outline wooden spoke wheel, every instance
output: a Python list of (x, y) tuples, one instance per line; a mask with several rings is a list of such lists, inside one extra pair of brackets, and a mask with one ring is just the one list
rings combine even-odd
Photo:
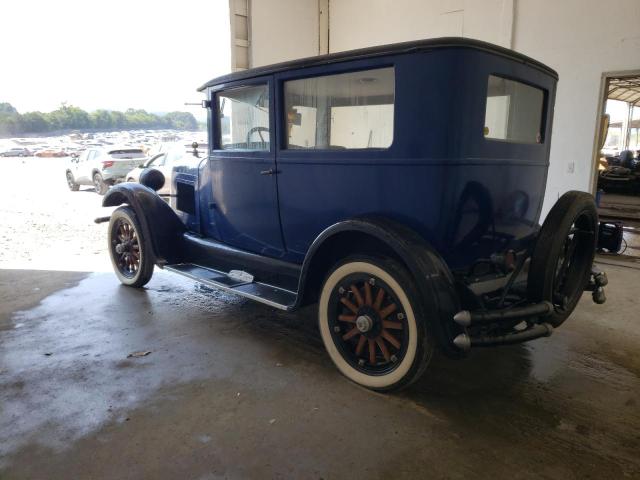
[(115, 223), (114, 227), (116, 231), (112, 239), (111, 245), (113, 250), (113, 254), (116, 259), (116, 265), (121, 274), (129, 278), (134, 277), (140, 266), (140, 242), (134, 227), (130, 222), (123, 218), (119, 218)]
[(373, 374), (392, 369), (406, 351), (407, 337), (406, 315), (398, 306), (400, 302), (395, 296), (391, 288), (378, 278), (361, 274), (345, 277), (338, 287), (337, 295), (333, 294), (332, 299), (336, 304), (330, 321), (334, 340), (340, 347), (344, 355), (354, 367)]
[(109, 253), (116, 274), (122, 283), (129, 286), (138, 287), (142, 286), (150, 280), (153, 272), (154, 266), (147, 243), (143, 237), (141, 228), (134, 212), (130, 207), (120, 207), (112, 214), (109, 226)]
[(319, 308), (319, 323), (325, 346), (336, 366), (350, 379), (364, 386), (378, 390), (388, 390), (398, 388), (411, 382), (422, 372), (431, 354), (431, 344), (425, 341), (424, 323), (417, 320), (416, 311), (421, 312), (419, 301), (413, 289), (409, 274), (394, 261), (367, 259), (360, 261), (346, 261), (334, 269), (325, 282), (322, 290)]

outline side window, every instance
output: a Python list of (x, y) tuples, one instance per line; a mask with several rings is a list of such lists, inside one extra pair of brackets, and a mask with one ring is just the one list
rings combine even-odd
[(187, 150), (183, 147), (175, 148), (171, 149), (162, 157), (160, 165), (172, 165), (183, 157), (187, 155)]
[(158, 156), (150, 162), (149, 162), (147, 166), (149, 167), (153, 166), (154, 167), (164, 166), (166, 157), (168, 155), (165, 153)]
[(543, 143), (542, 116), (544, 104), (544, 90), (501, 77), (490, 75), (488, 81), (484, 131), (485, 138), (521, 143)]
[(284, 83), (286, 122), (286, 149), (349, 149), (388, 148), (393, 141), (395, 80), (393, 67), (377, 69), (288, 81)]
[(94, 149), (89, 151), (88, 160), (88, 161), (92, 161), (99, 157), (100, 156), (102, 152), (100, 150), (96, 150)]
[(240, 87), (220, 92), (217, 96), (218, 124), (220, 133), (219, 142), (220, 148), (226, 150), (251, 150), (268, 151), (270, 146), (269, 111), (269, 92), (268, 85)]

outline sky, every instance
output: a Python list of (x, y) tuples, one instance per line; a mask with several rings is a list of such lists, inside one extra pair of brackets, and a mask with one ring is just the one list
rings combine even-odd
[(185, 0), (166, 2), (150, 0), (2, 0), (0, 4), (0, 102), (9, 102), (21, 112), (54, 110), (63, 102), (91, 111), (98, 109), (124, 110), (128, 108), (141, 108), (151, 112), (189, 111), (202, 118), (201, 107), (185, 107), (184, 102), (199, 102), (203, 96), (195, 89), (210, 79), (229, 72), (230, 64), (228, 0)]

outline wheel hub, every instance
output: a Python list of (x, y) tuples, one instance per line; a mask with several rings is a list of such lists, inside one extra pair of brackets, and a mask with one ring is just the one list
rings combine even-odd
[(118, 254), (121, 254), (127, 252), (129, 252), (133, 249), (131, 248), (132, 244), (131, 240), (129, 240), (122, 243), (116, 245), (115, 249)]
[(373, 325), (373, 320), (367, 315), (362, 315), (357, 317), (356, 322), (356, 326), (360, 332), (364, 334), (368, 332), (372, 329)]

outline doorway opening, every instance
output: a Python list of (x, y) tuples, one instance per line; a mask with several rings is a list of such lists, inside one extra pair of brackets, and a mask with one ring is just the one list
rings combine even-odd
[(623, 226), (623, 240), (619, 253), (628, 256), (640, 258), (640, 71), (603, 74), (603, 78), (599, 128), (595, 141), (594, 164), (594, 188), (601, 222), (621, 222)]

